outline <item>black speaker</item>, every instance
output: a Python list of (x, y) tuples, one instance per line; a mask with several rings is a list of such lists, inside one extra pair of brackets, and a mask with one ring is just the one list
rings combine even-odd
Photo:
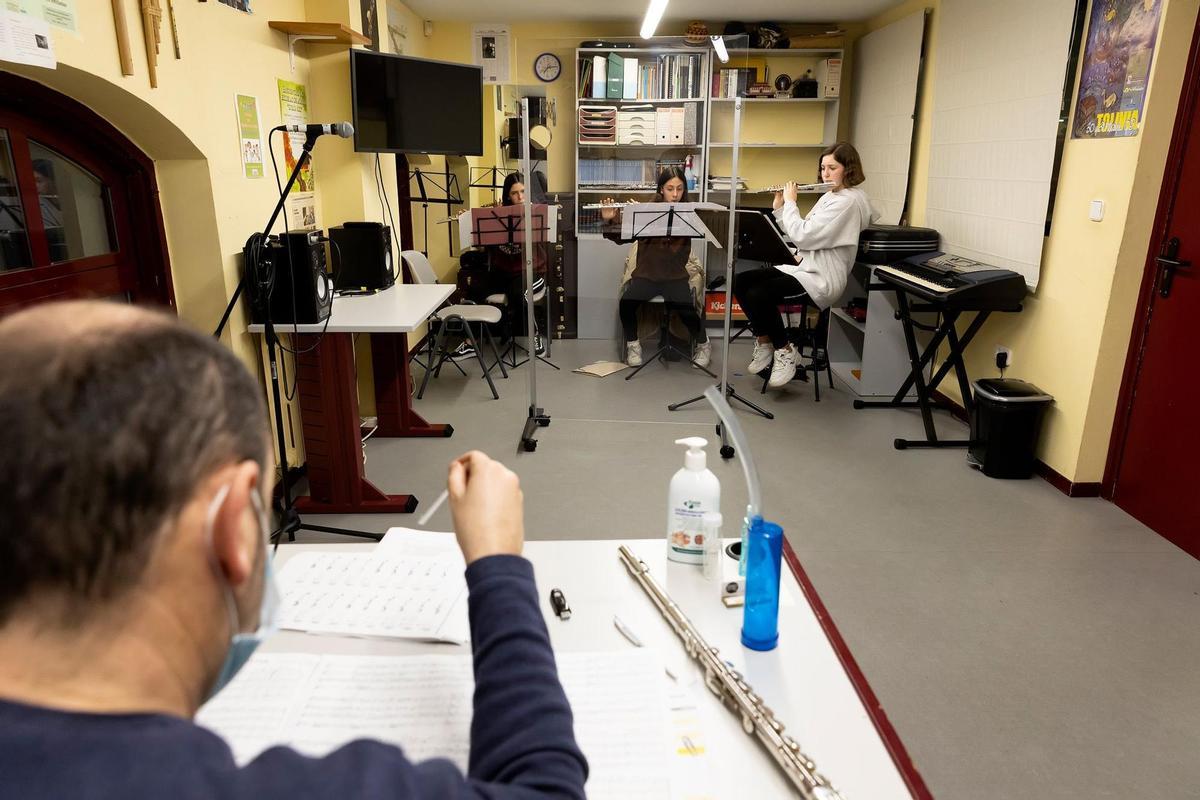
[(328, 234), (331, 243), (330, 247), (334, 279), (337, 289), (385, 289), (395, 282), (393, 263), (391, 228), (375, 222), (347, 222), (342, 225), (330, 228)]
[(333, 294), (331, 281), (326, 273), (326, 254), (320, 231), (287, 233), (270, 239), (263, 245), (258, 246), (257, 271), (253, 264), (254, 236), (244, 251), (246, 262), (246, 280), (250, 290), (251, 314), (252, 322), (265, 323), (263, 294), (267, 277), (273, 273), (273, 284), (270, 288), (269, 303), (270, 318), (273, 324), (314, 324), (322, 322), (329, 317)]

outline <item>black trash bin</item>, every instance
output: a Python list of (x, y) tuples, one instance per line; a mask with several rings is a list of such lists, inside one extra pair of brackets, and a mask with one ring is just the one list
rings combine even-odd
[(1034, 468), (1034, 453), (1045, 410), (1054, 399), (1032, 384), (1016, 379), (988, 378), (974, 381), (974, 406), (971, 418), (971, 445), (968, 452), (968, 462), (990, 477), (1010, 479), (1026, 479), (1032, 476)]

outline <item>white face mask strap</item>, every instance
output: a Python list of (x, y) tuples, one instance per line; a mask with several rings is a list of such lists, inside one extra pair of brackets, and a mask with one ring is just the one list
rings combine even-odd
[(216, 555), (213, 540), (213, 532), (216, 517), (229, 493), (231, 488), (229, 483), (220, 488), (209, 505), (206, 515), (204, 534), (209, 561), (222, 587), (222, 592), (225, 602), (231, 626), (231, 635), (237, 635), (240, 631), (238, 612), (231, 587), (225, 579)]

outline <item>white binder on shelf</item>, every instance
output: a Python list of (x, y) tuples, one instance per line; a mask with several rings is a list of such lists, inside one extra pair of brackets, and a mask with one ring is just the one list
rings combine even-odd
[(597, 55), (593, 57), (593, 67), (591, 97), (595, 99), (602, 99), (606, 97), (607, 91), (607, 58), (603, 55)]
[(661, 108), (657, 110), (655, 121), (656, 123), (656, 134), (655, 138), (657, 144), (669, 144), (671, 141), (671, 124), (672, 118), (671, 109), (665, 108)]
[(817, 63), (816, 78), (818, 85), (818, 98), (839, 98), (842, 67), (842, 58), (827, 58), (821, 60)]
[(669, 109), (669, 114), (671, 121), (669, 142), (672, 144), (684, 144), (685, 123), (684, 108), (680, 106)]
[(624, 70), (623, 99), (636, 99), (638, 87), (638, 59), (631, 57), (625, 57), (623, 64)]

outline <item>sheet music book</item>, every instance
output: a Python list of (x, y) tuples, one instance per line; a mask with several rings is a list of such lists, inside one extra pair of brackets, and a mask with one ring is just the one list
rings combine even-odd
[[(717, 204), (705, 202), (693, 202), (673, 203), (657, 202), (653, 203), (634, 203), (623, 206), (621, 212), (621, 237), (625, 239), (644, 238), (660, 236), (680, 236), (690, 238), (704, 238), (718, 248), (724, 247), (696, 215), (697, 210), (719, 211), (725, 208)], [(667, 213), (673, 209), (674, 214)]]
[(442, 641), (462, 644), (469, 641), (465, 564), (453, 534), (395, 529), (370, 553), (306, 552), (290, 558), (278, 573), (281, 591), (280, 627), (313, 633)]
[[(368, 737), (401, 746), (411, 761), (445, 756), (466, 772), (472, 711), (473, 667), (469, 656), (362, 656), (267, 653), (255, 655), (229, 686), (200, 710), (195, 721), (221, 735), (230, 745), (238, 763), (244, 765), (270, 746), (286, 745), (310, 756), (322, 756), (353, 740)], [(670, 774), (679, 738), (667, 725), (668, 700), (662, 663), (655, 652), (644, 650), (557, 654), (558, 672), (573, 710), (576, 738), (591, 767), (587, 788), (589, 799), (660, 800), (670, 796)]]

